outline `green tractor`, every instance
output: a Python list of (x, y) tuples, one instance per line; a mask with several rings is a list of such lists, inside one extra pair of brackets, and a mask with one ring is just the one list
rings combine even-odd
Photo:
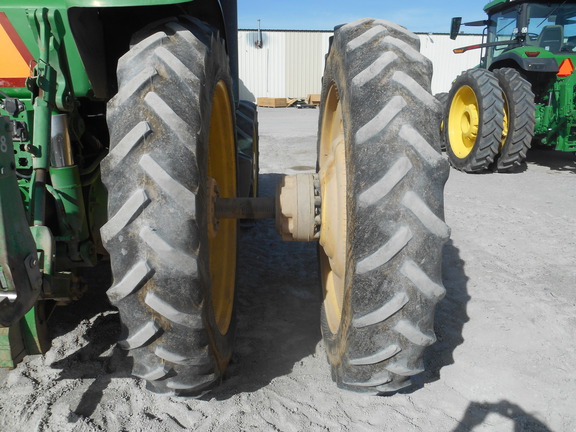
[[(512, 171), (522, 164), (533, 141), (559, 151), (576, 152), (576, 75), (573, 70), (576, 60), (576, 4), (567, 1), (495, 0), (484, 6), (489, 18), (485, 21), (472, 22), (465, 25), (486, 27), (487, 42), (454, 50), (455, 54), (474, 49), (482, 49), (481, 64), (476, 68), (463, 72), (454, 82), (448, 96), (442, 130), (451, 166), (466, 172), (476, 172), (491, 169), (503, 172)], [(460, 29), (461, 18), (453, 18), (450, 38), (455, 39)]]
[(435, 340), (433, 325), (434, 307), (444, 293), (441, 272), (442, 248), (450, 233), (443, 219), (443, 191), (449, 164), (441, 156), (434, 124), (440, 117), (440, 106), (430, 94), (431, 63), (419, 53), (419, 39), (398, 25), (368, 18), (337, 28), (327, 59), (320, 116), (317, 173), (283, 177), (276, 197), (258, 197), (258, 124), (255, 104), (238, 99), (237, 1), (195, 0), (5, 0), (0, 7), (0, 340), (0, 365), (13, 368), (25, 355), (45, 353), (49, 346), (49, 315), (55, 306), (76, 300), (83, 293), (82, 269), (109, 261), (114, 281), (106, 294), (119, 311), (122, 326), (119, 345), (130, 352), (134, 375), (145, 380), (154, 391), (179, 395), (202, 395), (221, 380), (231, 357), (235, 329), (238, 219), (275, 218), (279, 233), (287, 240), (318, 242), (323, 298), (321, 322), (327, 354), (337, 385), (356, 391), (377, 394), (393, 392), (410, 384), (410, 377), (423, 370), (422, 351)]

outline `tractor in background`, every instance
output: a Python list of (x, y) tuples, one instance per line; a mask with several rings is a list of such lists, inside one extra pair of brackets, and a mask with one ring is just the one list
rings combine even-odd
[(200, 396), (220, 382), (231, 358), (235, 331), (238, 219), (274, 218), (283, 239), (318, 242), (321, 273), (322, 331), (333, 376), (339, 386), (363, 393), (387, 394), (410, 385), (412, 376), (423, 371), (422, 351), (435, 341), (433, 322), (435, 305), (444, 294), (441, 271), (442, 248), (450, 233), (443, 219), (443, 192), (449, 165), (440, 153), (435, 127), (441, 107), (430, 93), (432, 65), (419, 51), (419, 38), (400, 26), (383, 20), (367, 19), (337, 27), (326, 61), (319, 126), (317, 173), (283, 177), (275, 197), (258, 197), (258, 125), (255, 104), (238, 99), (237, 10), (236, 0), (3, 0), (0, 9), (0, 366), (13, 367), (26, 355), (44, 353), (49, 347), (49, 315), (54, 306), (70, 303), (83, 294), (82, 269), (109, 262), (114, 280), (106, 294), (121, 316), (120, 346), (132, 357), (134, 375), (146, 381), (150, 389), (167, 394)]
[[(449, 93), (437, 96), (445, 105), (442, 131), (443, 139), (450, 162), (455, 168), (467, 172), (479, 172), (490, 169), (502, 172), (512, 171), (522, 164), (533, 141), (559, 151), (576, 152), (576, 76), (574, 72), (576, 61), (576, 3), (563, 1), (496, 0), (486, 5), (487, 20), (468, 23), (464, 25), (484, 27), (484, 34), (488, 36), (483, 43), (454, 50), (455, 54), (481, 48), (481, 61), (478, 67), (464, 72), (456, 78)], [(453, 18), (450, 38), (456, 38), (461, 26), (461, 18)]]

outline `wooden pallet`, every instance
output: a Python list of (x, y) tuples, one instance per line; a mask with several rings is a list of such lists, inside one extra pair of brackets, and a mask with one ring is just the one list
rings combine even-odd
[(286, 107), (288, 106), (288, 102), (287, 98), (276, 98), (264, 97), (260, 97), (258, 98), (257, 99), (257, 105), (261, 107), (270, 107), (275, 108), (282, 107)]

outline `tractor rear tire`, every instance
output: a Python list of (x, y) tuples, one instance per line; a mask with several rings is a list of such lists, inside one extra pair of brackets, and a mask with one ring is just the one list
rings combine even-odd
[(119, 311), (122, 325), (120, 346), (128, 350), (133, 361), (133, 374), (146, 380), (152, 390), (163, 393), (196, 396), (204, 393), (220, 380), (231, 357), (235, 325), (233, 309), (236, 265), (237, 225), (236, 220), (221, 220), (217, 225), (208, 210), (214, 197), (211, 179), (215, 180), (221, 197), (236, 197), (236, 156), (232, 84), (224, 42), (213, 29), (198, 20), (181, 18), (155, 25), (133, 37), (134, 44), (118, 63), (118, 94), (109, 102), (107, 118), (111, 141), (111, 151), (102, 164), (103, 178), (109, 197), (109, 220), (101, 230), (104, 245), (110, 253), (114, 282), (107, 295)]
[(510, 171), (522, 164), (525, 160), (534, 135), (535, 117), (535, 102), (531, 84), (521, 76), (517, 70), (510, 68), (502, 68), (494, 71), (504, 96), (507, 122), (504, 142), (496, 159), (496, 170), (500, 172)]
[(249, 197), (257, 197), (259, 190), (258, 184), (259, 170), (259, 139), (257, 106), (253, 103), (245, 100), (240, 100), (236, 112), (238, 144), (239, 152), (250, 158), (252, 162), (251, 179), (249, 193)]
[(399, 26), (383, 20), (363, 19), (336, 29), (324, 73), (319, 127), (318, 158), (321, 198), (320, 271), (324, 298), (321, 315), (322, 334), (333, 377), (339, 387), (367, 394), (383, 394), (394, 392), (411, 384), (410, 377), (423, 371), (423, 350), (435, 341), (433, 322), (435, 305), (444, 294), (441, 271), (442, 249), (449, 236), (449, 229), (443, 220), (443, 189), (449, 173), (448, 161), (442, 157), (438, 144), (439, 104), (430, 93), (432, 66), (429, 60), (420, 54), (418, 37)]
[(473, 69), (464, 72), (456, 78), (449, 94), (449, 102), (445, 120), (447, 143), (446, 149), (451, 165), (457, 169), (466, 172), (478, 172), (486, 170), (493, 163), (501, 145), (504, 119), (504, 103), (502, 91), (498, 84), (498, 80), (491, 71), (483, 69)]

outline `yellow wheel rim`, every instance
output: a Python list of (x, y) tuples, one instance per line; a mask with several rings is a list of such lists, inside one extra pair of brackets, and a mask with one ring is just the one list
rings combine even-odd
[(502, 149), (506, 141), (508, 135), (509, 129), (509, 107), (507, 98), (505, 94), (503, 93), (504, 108), (503, 125), (502, 139), (501, 142), (500, 149)]
[[(235, 219), (220, 219), (216, 230), (209, 230), (209, 260), (212, 303), (217, 326), (221, 334), (226, 334), (230, 325), (233, 308), (236, 266), (237, 240), (237, 224)], [(228, 90), (224, 82), (220, 81), (216, 86), (213, 97), (209, 138), (207, 176), (215, 180), (221, 198), (236, 197), (236, 159), (234, 141), (234, 126)], [(213, 222), (208, 218), (208, 224)]]
[(479, 130), (480, 118), (478, 101), (474, 90), (468, 86), (462, 86), (454, 95), (450, 108), (448, 124), (449, 140), (449, 144), (452, 151), (455, 156), (462, 159), (466, 158), (471, 152), (475, 145)]
[(333, 84), (327, 94), (321, 126), (321, 136), (319, 154), (319, 174), (322, 200), (320, 248), (320, 266), (324, 300), (324, 308), (331, 333), (337, 333), (341, 322), (346, 272), (347, 230), (347, 216), (346, 193), (347, 189), (345, 136), (343, 128), (342, 111), (336, 86)]

